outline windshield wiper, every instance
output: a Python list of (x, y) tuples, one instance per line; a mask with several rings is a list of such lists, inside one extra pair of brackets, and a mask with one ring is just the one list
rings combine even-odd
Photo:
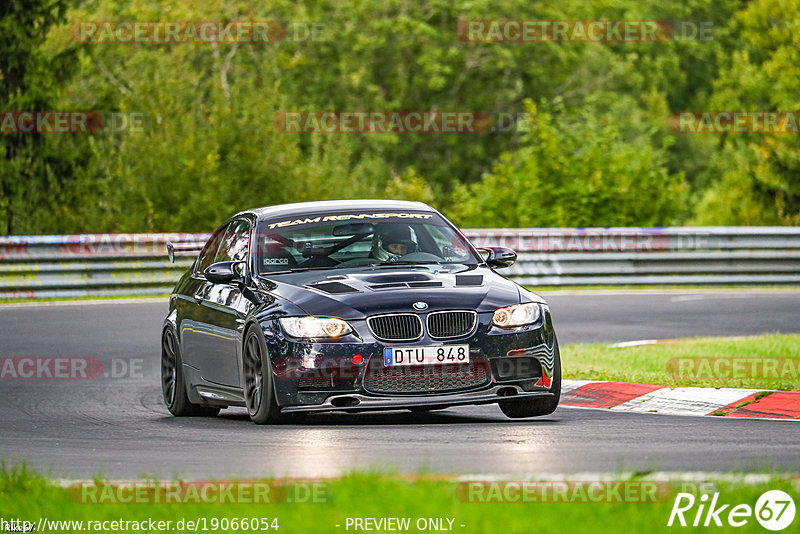
[(268, 276), (276, 274), (283, 274), (301, 272), (316, 270), (326, 270), (334, 268), (330, 266), (322, 266), (320, 267), (311, 267), (295, 268), (286, 270), (276, 271), (268, 271), (259, 274), (262, 276)]

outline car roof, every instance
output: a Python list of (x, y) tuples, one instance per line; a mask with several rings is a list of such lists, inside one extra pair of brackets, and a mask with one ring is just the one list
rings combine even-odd
[(361, 210), (409, 210), (431, 212), (436, 213), (435, 209), (421, 202), (396, 200), (374, 199), (358, 199), (354, 200), (338, 200), (320, 201), (286, 204), (258, 208), (244, 211), (237, 215), (250, 213), (256, 215), (259, 220), (270, 219), (274, 217), (288, 217), (321, 213)]

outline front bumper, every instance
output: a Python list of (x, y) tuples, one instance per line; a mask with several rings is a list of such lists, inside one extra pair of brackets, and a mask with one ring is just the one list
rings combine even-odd
[[(286, 338), (276, 321), (266, 321), (262, 324), (272, 365), (276, 399), (283, 412), (310, 412), (384, 410), (420, 407), (443, 407), (461, 405), (495, 403), (509, 398), (544, 397), (552, 395), (550, 387), (555, 365), (555, 338), (549, 312), (547, 308), (537, 324), (511, 329), (501, 329), (491, 324), (491, 314), (480, 314), (474, 331), (466, 336), (442, 341), (425, 336), (412, 342), (383, 342), (373, 337), (365, 321), (349, 321), (356, 331), (345, 339), (324, 343)], [(423, 391), (376, 391), (365, 378), (372, 370), (383, 368), (383, 351), (385, 347), (444, 345), (469, 344), (471, 360), (483, 367), (487, 377), (479, 383), (472, 381), (462, 387), (438, 387), (435, 381)], [(526, 362), (526, 371), (521, 374), (514, 370)]]
[(554, 394), (548, 391), (539, 391), (527, 392), (515, 385), (495, 385), (487, 390), (437, 395), (411, 396), (404, 397), (390, 396), (377, 397), (358, 394), (334, 394), (328, 397), (322, 404), (290, 406), (282, 408), (282, 413), (309, 412), (387, 410), (423, 407), (440, 407), (464, 405), (490, 404), (511, 398), (552, 397)]

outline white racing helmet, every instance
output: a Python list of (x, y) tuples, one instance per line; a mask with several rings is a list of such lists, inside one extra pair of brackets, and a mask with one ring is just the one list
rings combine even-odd
[(379, 228), (376, 233), (376, 239), (373, 246), (372, 256), (381, 261), (396, 261), (404, 255), (415, 252), (418, 248), (415, 235), (413, 231), (409, 226), (402, 224), (389, 224)]

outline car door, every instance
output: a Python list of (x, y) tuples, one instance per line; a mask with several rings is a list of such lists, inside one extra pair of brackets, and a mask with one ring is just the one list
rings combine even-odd
[(193, 327), (185, 342), (189, 355), (186, 360), (199, 369), (202, 377), (212, 383), (229, 386), (239, 386), (239, 372), (238, 343), (241, 338), (246, 315), (249, 308), (249, 301), (243, 297), (240, 289), (237, 284), (214, 284), (205, 279), (201, 272), (211, 264), (223, 261), (246, 261), (248, 252), (251, 226), (247, 219), (236, 219), (229, 223), (212, 260), (199, 263), (196, 275), (203, 280), (195, 294), (196, 312), (193, 318)]
[(202, 273), (208, 266), (212, 264), (229, 225), (227, 223), (212, 234), (196, 260), (188, 283), (178, 298), (177, 309), (177, 318), (178, 332), (181, 344), (181, 357), (184, 365), (201, 371), (199, 354), (203, 349), (203, 339), (207, 336), (203, 333), (204, 327), (201, 321), (205, 314), (201, 304), (209, 289), (208, 283)]

